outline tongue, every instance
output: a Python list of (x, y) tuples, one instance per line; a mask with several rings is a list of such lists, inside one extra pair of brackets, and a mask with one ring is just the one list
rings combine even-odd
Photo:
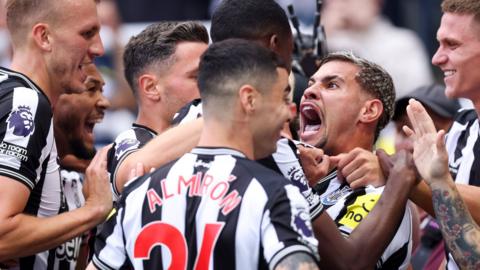
[(305, 127), (305, 131), (316, 131), (320, 129), (321, 125), (319, 124), (317, 125), (306, 125)]

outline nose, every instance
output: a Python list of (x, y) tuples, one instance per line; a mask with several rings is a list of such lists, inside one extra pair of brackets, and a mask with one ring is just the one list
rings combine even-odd
[(89, 52), (92, 58), (92, 59), (96, 57), (102, 56), (104, 53), (104, 49), (99, 33), (97, 33), (94, 38), (93, 37), (92, 43), (89, 49)]
[(317, 99), (318, 97), (318, 93), (315, 87), (313, 87), (313, 85), (309, 87), (304, 91), (303, 98), (307, 100), (310, 99)]
[(442, 65), (443, 64), (447, 61), (447, 57), (446, 55), (443, 51), (441, 47), (439, 47), (434, 55), (433, 54), (432, 60), (432, 64), (438, 66)]
[(111, 104), (109, 100), (102, 94), (100, 94), (100, 98), (98, 100), (96, 104), (96, 106), (98, 109), (98, 110), (102, 112), (102, 113), (111, 106)]

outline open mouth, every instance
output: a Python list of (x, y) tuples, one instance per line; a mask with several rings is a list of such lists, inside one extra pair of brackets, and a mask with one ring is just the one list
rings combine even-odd
[(305, 133), (315, 132), (319, 130), (321, 128), (322, 124), (322, 120), (320, 112), (319, 112), (317, 107), (310, 104), (302, 104), (301, 107), (300, 111), (303, 125), (303, 129), (302, 132)]
[(447, 78), (454, 75), (456, 72), (456, 70), (444, 70), (444, 77)]
[(96, 124), (101, 122), (103, 118), (103, 116), (101, 117), (89, 118), (85, 121), (84, 125), (84, 129), (87, 135), (92, 141), (94, 140), (94, 136), (93, 131)]

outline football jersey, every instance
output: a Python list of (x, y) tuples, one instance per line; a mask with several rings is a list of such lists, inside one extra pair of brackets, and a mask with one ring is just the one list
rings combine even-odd
[[(60, 169), (63, 190), (67, 205), (67, 211), (71, 211), (81, 207), (85, 204), (85, 200), (82, 191), (84, 175), (77, 172)], [(75, 270), (82, 242), (82, 236), (78, 236), (66, 242), (54, 249), (55, 258), (54, 262), (53, 269)]]
[(114, 197), (114, 200), (118, 200), (120, 194), (117, 189), (115, 183), (116, 176), (119, 166), (124, 159), (130, 154), (136, 151), (141, 148), (157, 135), (157, 133), (151, 129), (145, 126), (140, 125), (133, 123), (132, 128), (123, 132), (117, 136), (112, 146), (109, 150), (107, 156), (107, 170), (110, 174), (110, 180)]
[[(453, 179), (456, 183), (465, 184), (476, 186), (480, 186), (480, 156), (479, 123), (478, 116), (475, 110), (472, 109), (459, 111), (455, 117), (455, 119), (446, 137), (446, 145), (448, 156), (449, 169)], [(448, 253), (447, 260), (447, 269), (452, 270), (459, 269), (454, 260), (452, 255)]]
[[(303, 143), (285, 138), (282, 138), (277, 141), (277, 149), (275, 153), (265, 158), (257, 161), (261, 164), (281, 174), (299, 188), (309, 204), (311, 219), (312, 220), (319, 216), (322, 212), (323, 208), (318, 195), (314, 193), (309, 185), (302, 168), (297, 153), (297, 145), (301, 144), (307, 147), (312, 147)], [(175, 124), (182, 124), (186, 122), (194, 120), (202, 116), (202, 104), (201, 99), (196, 99), (183, 107), (175, 116), (173, 122)]]
[[(384, 187), (376, 188), (370, 185), (365, 187), (353, 190), (345, 183), (339, 180), (336, 176), (336, 171), (328, 175), (326, 181), (320, 181), (323, 192), (321, 195), (321, 201), (325, 210), (334, 221), (341, 233), (345, 236), (350, 235), (353, 231), (368, 214), (373, 208), (382, 195)], [(394, 237), (385, 250), (378, 261), (375, 269), (407, 269), (410, 261), (412, 249), (412, 225), (410, 209), (407, 206), (401, 222), (398, 226), (396, 233)]]
[(273, 269), (277, 263), (290, 254), (297, 252), (305, 252), (316, 258), (317, 242), (312, 232), (307, 203), (297, 188), (277, 173), (253, 161), (246, 159), (244, 155), (236, 150), (223, 148), (194, 148), (191, 152), (151, 173), (128, 183), (113, 215), (109, 218), (96, 242), (93, 262), (98, 269), (119, 269), (129, 267), (139, 269)]
[[(0, 170), (0, 175), (8, 177), (25, 185), (30, 191), (30, 195), (23, 213), (41, 217), (49, 217), (66, 211), (66, 204), (63, 196), (57, 159), (57, 152), (54, 139), (52, 113), (51, 105), (47, 97), (37, 85), (24, 75), (4, 68), (0, 68)], [(45, 251), (38, 254), (19, 259), (18, 269), (51, 269), (55, 263), (55, 253), (51, 251)]]

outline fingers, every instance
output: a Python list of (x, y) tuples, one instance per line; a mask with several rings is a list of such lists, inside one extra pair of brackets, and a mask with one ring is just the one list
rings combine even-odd
[(388, 176), (393, 165), (393, 162), (391, 158), (384, 150), (380, 149), (379, 149), (375, 151), (378, 158), (380, 166), (384, 175), (387, 176)]
[(130, 180), (137, 177), (144, 175), (144, 167), (142, 163), (138, 162), (135, 167), (130, 170), (129, 176), (129, 180)]
[(436, 132), (436, 130), (433, 121), (421, 103), (411, 98), (407, 107), (407, 115), (408, 115), (414, 131), (420, 136), (427, 133)]

